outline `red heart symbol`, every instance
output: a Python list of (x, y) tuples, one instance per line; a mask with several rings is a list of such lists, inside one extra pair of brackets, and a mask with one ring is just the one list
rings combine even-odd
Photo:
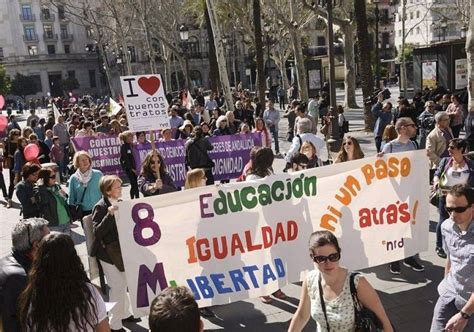
[(152, 76), (148, 78), (144, 77), (141, 77), (138, 81), (138, 83), (141, 89), (150, 95), (154, 95), (158, 90), (160, 87), (160, 83), (161, 83), (159, 78), (155, 76)]

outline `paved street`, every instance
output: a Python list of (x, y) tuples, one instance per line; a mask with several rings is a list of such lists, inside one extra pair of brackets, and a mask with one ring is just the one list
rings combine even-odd
[[(430, 220), (426, 220), (426, 228), (429, 232), (429, 250), (419, 254), (426, 271), (422, 273), (417, 273), (402, 267), (402, 275), (394, 276), (389, 273), (387, 266), (381, 266), (363, 271), (370, 282), (376, 288), (393, 323), (398, 331), (429, 331), (433, 307), (437, 297), (436, 288), (443, 275), (443, 267), (444, 261), (435, 254), (434, 249), (436, 221), (439, 217), (435, 208), (430, 209)], [(292, 316), (297, 306), (301, 289), (299, 285), (291, 284), (282, 289), (289, 297), (284, 301), (274, 299), (272, 304), (268, 305), (261, 303), (257, 298), (211, 308), (216, 314), (216, 318), (205, 319), (205, 328), (209, 331), (225, 330), (230, 331), (286, 331)], [(363, 124), (362, 110), (350, 110), (344, 114), (350, 122), (351, 135), (358, 139), (366, 156), (375, 154), (373, 135), (362, 132)], [(2, 225), (0, 229), (0, 254), (5, 255), (11, 249), (10, 232), (12, 227), (18, 219), (19, 211), (17, 203), (12, 209), (6, 209), (2, 199), (0, 206), (0, 218)], [(75, 238), (79, 243), (77, 248), (87, 267), (85, 241), (80, 226), (73, 230), (76, 234)], [(282, 119), (282, 124), (280, 130), (281, 151), (285, 152), (290, 144), (284, 140), (286, 132), (286, 119)], [(147, 322), (145, 318), (140, 324), (131, 324), (125, 326), (132, 331), (146, 331)], [(278, 173), (284, 168), (284, 160), (276, 159), (274, 168)], [(315, 324), (311, 321), (304, 331), (315, 331)], [(398, 95), (393, 89), (392, 100), (395, 101)], [(338, 99), (342, 100), (342, 91), (338, 91)], [(360, 106), (362, 104), (359, 89), (358, 95)], [(128, 190), (124, 189), (123, 194), (128, 196)], [(304, 255), (307, 253), (298, 253)]]

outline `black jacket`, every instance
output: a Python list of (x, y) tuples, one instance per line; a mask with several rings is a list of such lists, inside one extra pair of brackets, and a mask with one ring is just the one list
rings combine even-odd
[[(49, 222), (49, 226), (59, 226), (59, 219), (57, 211), (57, 201), (53, 193), (46, 187), (46, 186), (42, 185), (35, 188), (35, 196), (38, 208), (39, 208), (39, 216), (45, 219)], [(65, 200), (64, 199), (64, 206), (68, 214), (69, 218), (72, 218), (70, 213), (69, 208)]]
[(0, 316), (3, 322), (3, 331), (15, 332), (20, 331), (20, 323), (17, 316), (17, 310), (18, 298), (21, 293), (26, 287), (28, 279), (28, 274), (31, 266), (31, 262), (23, 253), (14, 252), (9, 255), (0, 259)]
[(208, 155), (207, 151), (213, 150), (213, 146), (207, 138), (203, 137), (196, 140), (193, 138), (188, 140), (185, 144), (186, 158), (186, 165), (192, 169), (197, 168), (213, 168), (212, 161)]
[(33, 184), (27, 181), (23, 180), (17, 184), (16, 189), (16, 193), (17, 197), (21, 204), (22, 208), (22, 212), (23, 218), (39, 217), (40, 213), (36, 200), (34, 192), (34, 188)]
[(109, 214), (108, 209), (111, 205), (108, 199), (104, 197), (94, 207), (92, 214), (93, 225), (95, 237), (95, 242), (93, 243), (91, 255), (97, 257), (97, 258), (110, 264), (114, 264), (105, 249), (105, 245), (119, 240), (115, 217), (114, 215)]
[(121, 145), (120, 156), (120, 163), (124, 171), (125, 170), (135, 170), (136, 168), (132, 150), (132, 145), (128, 143), (125, 143)]

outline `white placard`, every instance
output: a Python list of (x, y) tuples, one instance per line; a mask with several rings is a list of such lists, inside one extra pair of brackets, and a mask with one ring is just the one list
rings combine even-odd
[(455, 88), (456, 90), (465, 88), (468, 84), (467, 73), (468, 75), (467, 64), (467, 59), (459, 59), (455, 60)]
[(152, 75), (126, 76), (120, 78), (125, 105), (125, 109), (130, 130), (134, 132), (143, 131), (158, 130), (166, 128), (170, 128), (168, 112), (168, 103), (165, 96), (163, 82), (160, 74)]

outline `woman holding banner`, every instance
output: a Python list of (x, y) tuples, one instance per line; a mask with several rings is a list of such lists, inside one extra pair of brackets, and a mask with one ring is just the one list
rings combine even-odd
[(330, 231), (317, 231), (311, 234), (309, 241), (309, 257), (314, 261), (317, 268), (309, 272), (303, 282), (299, 306), (293, 317), (288, 331), (293, 332), (303, 330), (311, 316), (316, 322), (318, 331), (354, 331), (356, 327), (355, 316), (355, 301), (359, 302), (364, 308), (373, 312), (383, 327), (383, 332), (392, 332), (393, 329), (377, 294), (365, 278), (358, 273), (351, 272), (344, 268), (340, 267), (341, 249), (335, 236)]
[(163, 194), (173, 192), (177, 190), (171, 177), (167, 171), (166, 166), (162, 157), (158, 151), (151, 151), (146, 156), (143, 161), (141, 173), (138, 179), (138, 184), (140, 191), (145, 197)]
[(133, 133), (129, 131), (125, 131), (119, 136), (123, 142), (121, 146), (120, 155), (120, 163), (129, 180), (131, 188), (130, 189), (130, 195), (131, 199), (139, 198), (139, 191), (137, 179), (137, 174), (135, 160), (133, 156), (132, 150), (133, 146)]
[(92, 251), (91, 255), (99, 259), (110, 288), (109, 301), (116, 302), (115, 306), (110, 310), (110, 323), (112, 331), (116, 330), (118, 331), (123, 328), (122, 323), (123, 320), (135, 322), (141, 319), (135, 319), (130, 312), (125, 273), (115, 216), (115, 211), (117, 211), (117, 203), (120, 199), (122, 194), (121, 189), (122, 181), (118, 176), (112, 175), (106, 175), (100, 181), (100, 190), (104, 197), (95, 205), (92, 216), (94, 230), (95, 240), (92, 247)]
[(103, 177), (103, 173), (99, 170), (92, 169), (92, 160), (88, 152), (84, 151), (77, 151), (73, 158), (73, 164), (77, 171), (69, 178), (69, 192), (68, 203), (72, 208), (74, 221), (77, 220), (82, 220), (83, 217), (91, 214), (95, 205), (101, 198), (101, 194), (99, 188), (99, 180)]

